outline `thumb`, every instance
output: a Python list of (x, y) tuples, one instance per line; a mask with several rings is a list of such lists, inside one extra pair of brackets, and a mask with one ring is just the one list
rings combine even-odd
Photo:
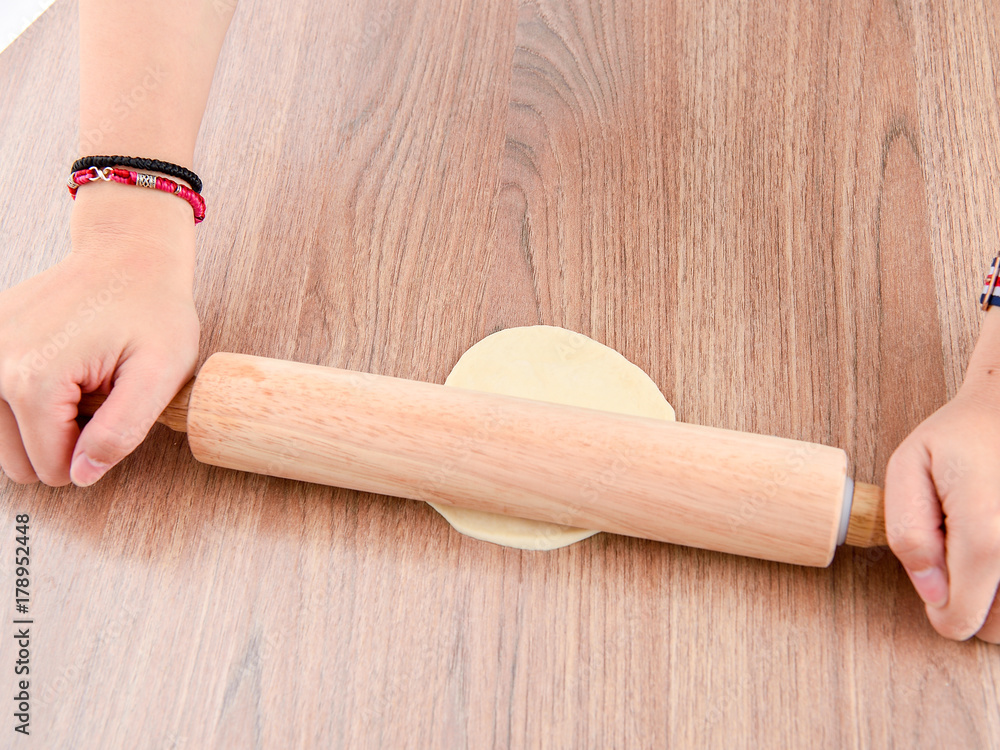
[(930, 606), (941, 607), (948, 602), (949, 584), (946, 569), (945, 536), (941, 529), (942, 513), (940, 501), (931, 473), (931, 456), (918, 437), (911, 436), (900, 445), (888, 463), (885, 481), (885, 512), (887, 539), (890, 547), (902, 564), (921, 599)]
[(91, 485), (130, 453), (141, 443), (160, 414), (186, 380), (184, 372), (174, 372), (176, 364), (172, 367), (170, 358), (151, 354), (137, 353), (120, 365), (110, 394), (81, 432), (74, 449), (69, 476), (74, 484), (83, 487)]

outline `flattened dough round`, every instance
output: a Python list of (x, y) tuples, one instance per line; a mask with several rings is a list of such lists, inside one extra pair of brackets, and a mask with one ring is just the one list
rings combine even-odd
[[(464, 353), (446, 379), (446, 385), (537, 400), (667, 420), (675, 419), (673, 409), (647, 374), (616, 351), (581, 334), (552, 326), (531, 326), (503, 330), (486, 337)], [(430, 503), (459, 532), (484, 541), (527, 550), (552, 550), (587, 538), (599, 532), (550, 523), (520, 519), (496, 514)]]

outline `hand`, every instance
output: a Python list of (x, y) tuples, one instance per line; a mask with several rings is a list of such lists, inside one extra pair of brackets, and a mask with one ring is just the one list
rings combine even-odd
[[(160, 197), (182, 204), (175, 196), (130, 196), (138, 190), (124, 186), (99, 185), (74, 207), (72, 252), (54, 267), (0, 294), (0, 466), (13, 481), (24, 483), (38, 481), (58, 487), (71, 481), (83, 487), (92, 484), (139, 445), (164, 406), (192, 375), (198, 352), (199, 324), (192, 297), (194, 236), (189, 207), (165, 204)], [(75, 419), (81, 392), (111, 393), (81, 432)]]
[(1000, 575), (1000, 345), (1000, 309), (991, 309), (962, 385), (955, 398), (924, 421), (901, 444), (890, 459), (886, 473), (885, 501), (886, 529), (890, 547), (902, 563), (925, 606), (930, 623), (941, 635), (961, 641), (975, 635), (990, 643), (1000, 643), (1000, 600), (996, 599)]

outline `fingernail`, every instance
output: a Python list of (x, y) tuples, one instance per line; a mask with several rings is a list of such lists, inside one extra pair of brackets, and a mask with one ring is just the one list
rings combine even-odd
[(79, 487), (86, 487), (91, 485), (98, 481), (112, 466), (92, 459), (84, 453), (81, 453), (72, 461), (70, 474), (72, 482)]
[(944, 571), (939, 567), (935, 566), (917, 571), (908, 571), (911, 580), (918, 594), (925, 603), (936, 608), (944, 607), (948, 600), (948, 582)]

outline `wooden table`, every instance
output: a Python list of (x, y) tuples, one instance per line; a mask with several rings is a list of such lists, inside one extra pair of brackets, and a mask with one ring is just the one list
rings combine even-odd
[[(223, 349), (440, 382), (463, 350), (495, 329), (537, 323), (565, 326), (607, 343), (649, 372), (686, 421), (823, 442), (846, 448), (860, 481), (880, 481), (894, 445), (957, 390), (980, 323), (975, 301), (985, 261), (998, 247), (1000, 13), (996, 2), (627, 2), (453, 3), (437, 1), (241, 2), (220, 63), (195, 165), (207, 184), (196, 293), (203, 324), (202, 356)], [(0, 484), (3, 617), (12, 620), (14, 515), (32, 514), (32, 741), (11, 740), (12, 638), (0, 640), (5, 717), (0, 746), (61, 748), (420, 747), (1000, 747), (1000, 649), (976, 641), (952, 643), (933, 632), (901, 568), (888, 551), (841, 551), (830, 569), (807, 569), (606, 535), (549, 554), (512, 551), (458, 536), (426, 505), (199, 466), (179, 435), (157, 425), (139, 450), (90, 490)], [(0, 57), (1, 287), (26, 279), (65, 254), (70, 203), (62, 181), (76, 152), (76, 5), (61, 0)]]

